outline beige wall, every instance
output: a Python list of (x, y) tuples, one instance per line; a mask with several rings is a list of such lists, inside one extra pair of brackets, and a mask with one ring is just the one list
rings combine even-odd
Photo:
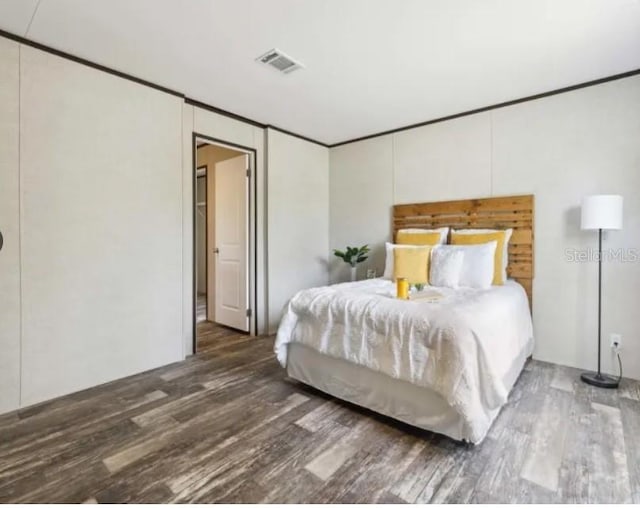
[(180, 169), (182, 100), (25, 46), (21, 48), (20, 146), (22, 250), (22, 406), (182, 359), (181, 330), (181, 263), (182, 233)]
[[(640, 186), (640, 78), (631, 78), (498, 110), (330, 149), (269, 129), (269, 172), (267, 176), (265, 130), (182, 102), (177, 98), (0, 38), (0, 209), (5, 245), (0, 254), (0, 412), (180, 359), (192, 349), (192, 134), (196, 132), (257, 150), (255, 197), (258, 219), (251, 237), (258, 239), (258, 331), (275, 330), (285, 303), (298, 289), (327, 283), (329, 264), (333, 282), (348, 277), (342, 265), (329, 254), (332, 248), (368, 243), (377, 247), (368, 265), (382, 271), (381, 245), (390, 235), (390, 205), (396, 203), (533, 192), (536, 196), (536, 270), (534, 308), (538, 359), (591, 368), (595, 358), (596, 265), (568, 263), (565, 249), (596, 247), (595, 235), (578, 230), (578, 205), (583, 194), (612, 191), (625, 195), (625, 230), (606, 234), (607, 247), (639, 248), (640, 209), (631, 191)], [(625, 373), (640, 379), (640, 342), (633, 317), (640, 290), (640, 264), (614, 262), (605, 266), (603, 331), (623, 333)], [(605, 348), (605, 366), (612, 371), (612, 359)], [(270, 237), (267, 261), (267, 209)]]
[[(392, 204), (531, 193), (536, 197), (534, 322), (537, 345), (534, 356), (539, 359), (582, 368), (594, 368), (596, 358), (597, 264), (570, 263), (565, 250), (597, 248), (597, 235), (579, 230), (579, 204), (584, 195), (595, 193), (619, 193), (625, 197), (625, 226), (623, 231), (606, 233), (605, 247), (640, 249), (640, 204), (635, 195), (640, 186), (640, 77), (633, 77), (517, 105), (338, 147), (331, 149), (330, 248), (352, 244), (372, 243), (378, 248), (370, 264), (381, 272), (384, 259), (380, 246), (391, 236), (390, 213)], [(610, 332), (623, 333), (623, 358), (626, 375), (640, 379), (640, 339), (635, 318), (635, 307), (640, 298), (640, 263), (611, 262), (603, 268), (603, 363), (608, 371), (618, 372), (608, 346)], [(347, 278), (343, 269), (333, 261), (332, 281)]]
[(12, 41), (0, 38), (0, 230), (4, 239), (4, 245), (0, 253), (0, 414), (18, 406), (20, 394), (20, 294), (19, 179), (19, 45)]
[(269, 277), (269, 330), (275, 332), (286, 303), (298, 290), (328, 284), (327, 258), (329, 231), (329, 161), (327, 148), (274, 130), (268, 129), (268, 208), (269, 234), (268, 255)]
[(348, 246), (361, 246), (367, 244), (372, 248), (369, 259), (358, 266), (358, 278), (366, 276), (366, 268), (376, 268), (378, 277), (382, 275), (385, 261), (384, 242), (388, 239), (391, 228), (391, 220), (390, 209), (393, 203), (393, 175), (391, 171), (393, 154), (391, 137), (386, 136), (353, 144), (345, 145), (330, 149), (330, 251), (329, 255), (330, 281), (333, 283), (350, 280), (350, 269), (346, 263), (332, 255), (333, 249), (342, 249)]
[(250, 190), (256, 202), (257, 222), (250, 236), (257, 239), (257, 262), (251, 259), (251, 270), (258, 270), (258, 332), (265, 331), (267, 319), (266, 219), (264, 129), (185, 104), (182, 99), (46, 53), (0, 38), (0, 230), (6, 239), (0, 257), (0, 413), (178, 360), (191, 352), (193, 339), (192, 268), (192, 226), (193, 132), (256, 149), (256, 190)]

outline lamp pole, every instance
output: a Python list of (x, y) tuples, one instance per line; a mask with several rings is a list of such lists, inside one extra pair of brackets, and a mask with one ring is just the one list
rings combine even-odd
[(598, 228), (598, 354), (597, 373), (587, 372), (581, 374), (581, 380), (587, 384), (602, 388), (617, 388), (619, 384), (619, 380), (606, 374), (604, 376), (601, 372), (601, 320), (602, 298), (602, 228)]
[(597, 372), (598, 378), (602, 378), (601, 371), (601, 310), (602, 278), (602, 228), (599, 228), (599, 245), (598, 254), (599, 252), (598, 261), (599, 265), (598, 270), (598, 367)]

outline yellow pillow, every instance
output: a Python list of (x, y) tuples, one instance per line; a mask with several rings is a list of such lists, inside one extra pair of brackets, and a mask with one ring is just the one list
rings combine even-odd
[(502, 285), (505, 283), (503, 275), (503, 256), (506, 239), (506, 231), (497, 232), (472, 234), (458, 234), (452, 231), (451, 238), (451, 244), (463, 245), (482, 244), (493, 241), (497, 242), (494, 258), (494, 275), (492, 285)]
[(394, 247), (394, 280), (401, 278), (406, 278), (410, 284), (418, 284), (416, 283), (428, 284), (428, 279), (430, 255), (432, 246), (426, 246), (422, 247)]
[(413, 245), (421, 245), (419, 246), (427, 245), (432, 246), (440, 243), (441, 235), (439, 232), (428, 233), (414, 232), (399, 231), (396, 235), (396, 244)]

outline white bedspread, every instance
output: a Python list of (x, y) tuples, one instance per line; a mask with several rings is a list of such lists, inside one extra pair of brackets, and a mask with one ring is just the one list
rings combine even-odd
[(445, 297), (438, 302), (404, 301), (395, 298), (395, 284), (383, 278), (303, 290), (296, 294), (289, 303), (277, 334), (275, 352), (280, 363), (286, 368), (288, 342), (299, 342), (324, 354), (352, 362), (437, 392), (464, 420), (470, 441), (477, 443), (483, 439), (497, 411), (506, 401), (510, 389), (503, 380), (516, 358), (530, 355), (533, 348), (532, 323), (525, 290), (514, 280), (487, 290), (436, 288)]

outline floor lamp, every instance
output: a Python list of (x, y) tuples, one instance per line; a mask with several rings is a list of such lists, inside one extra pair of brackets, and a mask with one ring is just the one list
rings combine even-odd
[(587, 372), (581, 374), (581, 380), (588, 384), (603, 388), (617, 388), (619, 383), (618, 379), (601, 373), (601, 339), (602, 273), (602, 230), (621, 230), (623, 219), (623, 197), (618, 195), (596, 195), (583, 198), (581, 214), (581, 230), (597, 230), (599, 242), (598, 247), (598, 357), (597, 372)]

